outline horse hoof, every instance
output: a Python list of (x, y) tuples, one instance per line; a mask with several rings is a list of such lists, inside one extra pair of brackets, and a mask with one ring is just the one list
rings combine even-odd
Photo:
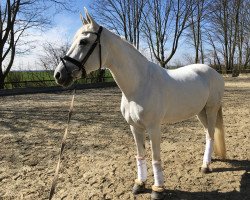
[(164, 200), (166, 196), (166, 195), (165, 191), (161, 192), (152, 191), (151, 196), (151, 200)]
[(139, 194), (144, 193), (146, 189), (145, 186), (145, 182), (143, 182), (136, 180), (132, 190), (132, 193), (135, 195)]
[(212, 172), (212, 169), (208, 167), (201, 167), (200, 170), (203, 174), (207, 174)]
[(165, 196), (166, 198), (166, 193), (164, 187), (161, 187), (155, 186), (153, 184), (152, 188), (151, 199), (154, 200), (164, 200)]

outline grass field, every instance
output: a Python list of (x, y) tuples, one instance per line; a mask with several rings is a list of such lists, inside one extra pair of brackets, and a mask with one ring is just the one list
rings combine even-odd
[(8, 75), (6, 81), (6, 82), (23, 81), (31, 81), (48, 80), (52, 80), (53, 78), (53, 71), (11, 71)]
[[(11, 71), (8, 75), (5, 81), (5, 88), (8, 89), (16, 88), (35, 87), (45, 87), (56, 86), (57, 84), (55, 83), (53, 75), (54, 71)], [(98, 82), (98, 71), (94, 72), (93, 72), (86, 77), (88, 78), (81, 79), (76, 82), (83, 84), (88, 83)], [(111, 75), (109, 70), (105, 70), (104, 81), (107, 82), (113, 81), (113, 79)]]

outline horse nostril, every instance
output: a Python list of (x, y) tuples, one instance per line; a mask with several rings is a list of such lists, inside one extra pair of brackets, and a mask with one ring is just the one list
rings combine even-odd
[(55, 77), (57, 80), (60, 79), (61, 75), (60, 72), (57, 72), (55, 76)]

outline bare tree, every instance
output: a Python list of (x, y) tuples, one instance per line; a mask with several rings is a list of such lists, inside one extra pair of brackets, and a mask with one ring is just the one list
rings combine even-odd
[(224, 60), (225, 67), (226, 71), (231, 70), (235, 71), (235, 64), (237, 59), (235, 59), (236, 53), (236, 48), (238, 44), (239, 25), (240, 25), (239, 21), (240, 17), (240, 10), (242, 7), (242, 0), (221, 0), (219, 1), (213, 1), (210, 7), (210, 13), (209, 17), (210, 25), (210, 30), (214, 32), (209, 35), (213, 35), (213, 39), (214, 43), (216, 42), (215, 46), (217, 46), (217, 54), (221, 54)]
[(60, 58), (61, 57), (65, 56), (67, 52), (70, 47), (70, 43), (67, 41), (58, 45), (58, 43), (53, 43), (47, 42), (44, 44), (43, 45), (43, 55), (40, 56), (40, 63), (43, 68), (44, 69), (48, 71), (56, 69), (55, 68), (59, 63), (61, 61)]
[(194, 47), (195, 51), (195, 55), (194, 62), (196, 63), (200, 63), (198, 62), (204, 63), (204, 45), (203, 38), (204, 40), (203, 34), (205, 30), (204, 29), (204, 28), (206, 24), (206, 16), (210, 14), (209, 13), (208, 7), (210, 6), (211, 2), (210, 0), (195, 0), (193, 4), (193, 12), (191, 12), (190, 21), (190, 26), (188, 30), (189, 30), (187, 34), (188, 43), (192, 45)]
[(116, 31), (116, 33), (120, 35), (124, 35), (126, 40), (133, 44), (138, 50), (140, 45), (140, 34), (141, 24), (142, 12), (145, 6), (145, 0), (95, 0), (92, 4), (91, 8), (95, 11), (95, 14), (101, 22), (110, 29)]
[(13, 64), (16, 53), (24, 53), (29, 49), (22, 49), (17, 47), (28, 44), (24, 37), (30, 29), (37, 28), (43, 28), (49, 25), (51, 21), (51, 16), (48, 14), (51, 7), (67, 9), (70, 8), (70, 1), (62, 0), (7, 0), (5, 1), (1, 1), (0, 6), (0, 89), (4, 88), (4, 81), (10, 70)]
[[(46, 73), (49, 75), (46, 77), (51, 77), (53, 76), (53, 72), (55, 68), (59, 63), (61, 61), (60, 58), (61, 57), (65, 56), (67, 52), (70, 47), (70, 45), (69, 41), (67, 41), (59, 43), (55, 42), (47, 42), (43, 44), (42, 49), (42, 53), (40, 56), (39, 62), (38, 63), (44, 71), (44, 73)], [(35, 72), (34, 76), (35, 76), (35, 80), (42, 80), (43, 77), (37, 77)], [(32, 78), (34, 78), (33, 76)]]
[[(155, 0), (148, 0), (147, 7), (147, 12), (144, 11), (143, 16), (144, 16), (143, 21), (143, 32), (145, 36), (149, 46), (153, 54), (156, 59), (160, 64), (164, 68), (174, 55), (177, 49), (179, 40), (183, 32), (189, 25), (188, 20), (192, 11), (192, 0), (164, 0), (166, 1), (160, 0), (161, 1)], [(168, 56), (166, 53), (167, 49), (170, 45), (170, 50)]]
[(238, 36), (237, 41), (238, 39), (238, 46), (237, 44), (238, 50), (238, 70), (240, 73), (241, 69), (246, 69), (247, 65), (249, 65), (250, 63), (250, 37), (249, 39), (250, 33), (250, 2), (249, 0), (247, 1), (243, 1), (241, 5), (242, 6), (240, 10), (239, 23)]
[(214, 42), (213, 32), (207, 31), (206, 35), (207, 43), (208, 44), (212, 47), (212, 50), (208, 51), (211, 53), (209, 53), (210, 61), (210, 65), (211, 65), (217, 70), (222, 71), (221, 62), (220, 58), (218, 54), (218, 50), (219, 51), (217, 48), (215, 40)]

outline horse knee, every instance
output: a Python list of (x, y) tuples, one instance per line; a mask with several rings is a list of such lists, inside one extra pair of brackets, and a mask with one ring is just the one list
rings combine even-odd
[(133, 134), (137, 149), (137, 156), (141, 158), (144, 158), (145, 156), (145, 131), (142, 129), (135, 128), (134, 126), (130, 126), (132, 133)]

